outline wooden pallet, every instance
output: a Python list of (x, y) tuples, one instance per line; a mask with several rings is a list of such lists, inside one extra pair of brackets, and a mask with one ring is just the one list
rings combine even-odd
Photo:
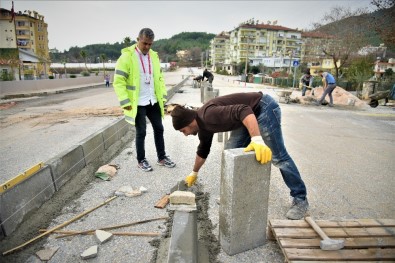
[(395, 219), (354, 219), (352, 220), (337, 221), (323, 220), (315, 220), (329, 238), (336, 239), (345, 239), (345, 245), (343, 249), (335, 251), (325, 251), (320, 249), (320, 238), (309, 224), (303, 220), (270, 220), (269, 225), (268, 238), (277, 241), (284, 254), (286, 262), (298, 263), (305, 262), (321, 262), (325, 261), (348, 262), (379, 262), (383, 261), (388, 262), (395, 262)]

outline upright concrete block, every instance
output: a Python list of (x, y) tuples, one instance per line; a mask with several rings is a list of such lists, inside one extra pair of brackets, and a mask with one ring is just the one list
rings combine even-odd
[(227, 254), (232, 255), (249, 250), (264, 244), (266, 240), (266, 232), (268, 209), (269, 191), (271, 162), (263, 165), (256, 161), (254, 152), (245, 153), (241, 147), (236, 149), (223, 150), (222, 162), (220, 198), (221, 202), (219, 213), (219, 233), (220, 243), (223, 249)]
[(39, 171), (20, 183), (4, 192), (0, 196), (0, 217), (1, 227), (4, 235), (8, 236), (24, 221), (24, 217), (30, 212), (34, 211), (51, 198), (55, 191), (50, 169), (47, 165)]
[(199, 263), (198, 258), (198, 242), (197, 223), (197, 219), (196, 210), (188, 212), (186, 211), (180, 211), (176, 210), (173, 217), (173, 221), (171, 237), (168, 254), (167, 263), (179, 262), (190, 263)]
[(59, 154), (53, 158), (48, 161), (47, 162), (51, 169), (56, 190), (58, 190), (74, 175), (82, 170), (85, 166), (85, 162), (83, 149), (81, 145), (76, 145), (78, 146), (73, 146), (64, 152)]
[(130, 123), (126, 122), (124, 118), (119, 121), (120, 126), (119, 127), (119, 133), (121, 138), (126, 135), (129, 131), (133, 131), (135, 130), (135, 126), (131, 125)]
[(105, 150), (104, 147), (103, 133), (102, 135), (101, 131), (90, 136), (81, 142), (81, 147), (82, 145), (86, 165), (87, 165), (96, 159), (100, 156), (102, 156)]
[(224, 132), (218, 132), (217, 134), (218, 138), (218, 142), (223, 142)]
[(102, 131), (104, 142), (104, 147), (106, 150), (120, 139), (120, 135), (119, 130), (122, 126), (124, 119), (119, 119), (121, 120), (117, 120), (103, 128)]

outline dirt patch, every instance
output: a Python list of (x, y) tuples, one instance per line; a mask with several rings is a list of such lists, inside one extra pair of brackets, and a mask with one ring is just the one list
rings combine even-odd
[[(208, 251), (209, 257), (209, 262), (214, 263), (219, 262), (217, 258), (220, 251), (220, 245), (218, 240), (213, 233), (214, 226), (213, 226), (208, 214), (210, 193), (200, 192), (201, 185), (197, 184), (197, 190), (192, 192), (194, 192), (196, 196), (197, 216), (197, 223), (199, 240), (200, 244), (203, 244)], [(150, 263), (154, 263), (161, 262), (159, 248), (162, 243), (167, 239), (171, 237), (173, 219), (174, 215), (174, 211), (168, 210), (169, 217), (166, 222), (166, 230), (163, 235), (159, 238), (155, 239), (150, 242), (151, 245), (156, 248), (151, 259)]]
[(35, 113), (25, 114), (11, 115), (1, 120), (2, 127), (6, 127), (22, 122), (30, 122), (32, 127), (42, 125), (50, 125), (58, 123), (67, 123), (71, 119), (86, 119), (92, 117), (123, 116), (123, 111), (120, 107), (116, 106), (115, 107), (97, 108), (83, 108), (52, 112), (48, 113)]

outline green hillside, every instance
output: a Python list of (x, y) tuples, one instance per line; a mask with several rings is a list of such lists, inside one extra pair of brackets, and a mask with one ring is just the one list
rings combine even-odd
[[(196, 62), (200, 56), (201, 52), (207, 50), (211, 39), (214, 38), (215, 34), (210, 34), (202, 32), (183, 32), (173, 36), (169, 39), (161, 39), (154, 42), (152, 49), (158, 52), (163, 61), (178, 61), (175, 53), (179, 50), (190, 50), (193, 56), (192, 60)], [(52, 62), (60, 63), (64, 61), (84, 63), (84, 59), (80, 55), (80, 51), (83, 50), (87, 53), (87, 63), (95, 63), (99, 61), (98, 57), (102, 54), (104, 54), (108, 60), (116, 61), (121, 53), (121, 49), (126, 46), (122, 43), (117, 42), (113, 44), (94, 44), (81, 47), (72, 47), (68, 50), (62, 53), (50, 53)], [(132, 44), (136, 42), (133, 41)]]

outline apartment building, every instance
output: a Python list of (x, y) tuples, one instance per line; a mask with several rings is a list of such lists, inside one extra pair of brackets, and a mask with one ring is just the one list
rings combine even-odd
[(383, 77), (387, 70), (391, 69), (393, 73), (394, 71), (395, 73), (395, 60), (394, 58), (390, 58), (389, 57), (388, 62), (383, 62), (385, 61), (378, 60), (375, 62), (374, 69), (375, 77), (378, 78), (378, 79)]
[(229, 42), (230, 36), (228, 32), (221, 32), (221, 33), (214, 37), (210, 42), (210, 56), (211, 60), (212, 68), (213, 71), (222, 70), (226, 60), (229, 55), (228, 56), (229, 48)]
[[(212, 61), (213, 67), (227, 70), (229, 74), (234, 74), (236, 65), (240, 63), (252, 63), (253, 65), (264, 64), (268, 57), (272, 58), (277, 56), (278, 64), (272, 63), (265, 66), (273, 66), (275, 70), (288, 66), (295, 60), (299, 60), (301, 49), (301, 31), (274, 24), (255, 23), (252, 21), (240, 24), (238, 27), (228, 33), (229, 37), (229, 44), (225, 39), (222, 46), (218, 45), (219, 37), (211, 43), (212, 58), (216, 57), (224, 57), (223, 62), (220, 60)], [(221, 55), (217, 55), (216, 50), (220, 49)], [(220, 48), (214, 46), (220, 46)], [(225, 46), (225, 51), (223, 50)]]
[[(20, 76), (16, 77), (16, 79), (30, 79), (43, 78), (48, 74), (50, 59), (49, 54), (47, 24), (44, 20), (44, 16), (40, 15), (38, 12), (26, 10), (22, 13), (21, 11), (15, 13), (9, 10), (1, 8), (0, 11), (0, 30), (1, 34), (0, 39), (0, 48), (5, 49), (13, 48), (18, 50), (19, 56)], [(3, 64), (2, 68), (4, 71), (5, 65)]]

